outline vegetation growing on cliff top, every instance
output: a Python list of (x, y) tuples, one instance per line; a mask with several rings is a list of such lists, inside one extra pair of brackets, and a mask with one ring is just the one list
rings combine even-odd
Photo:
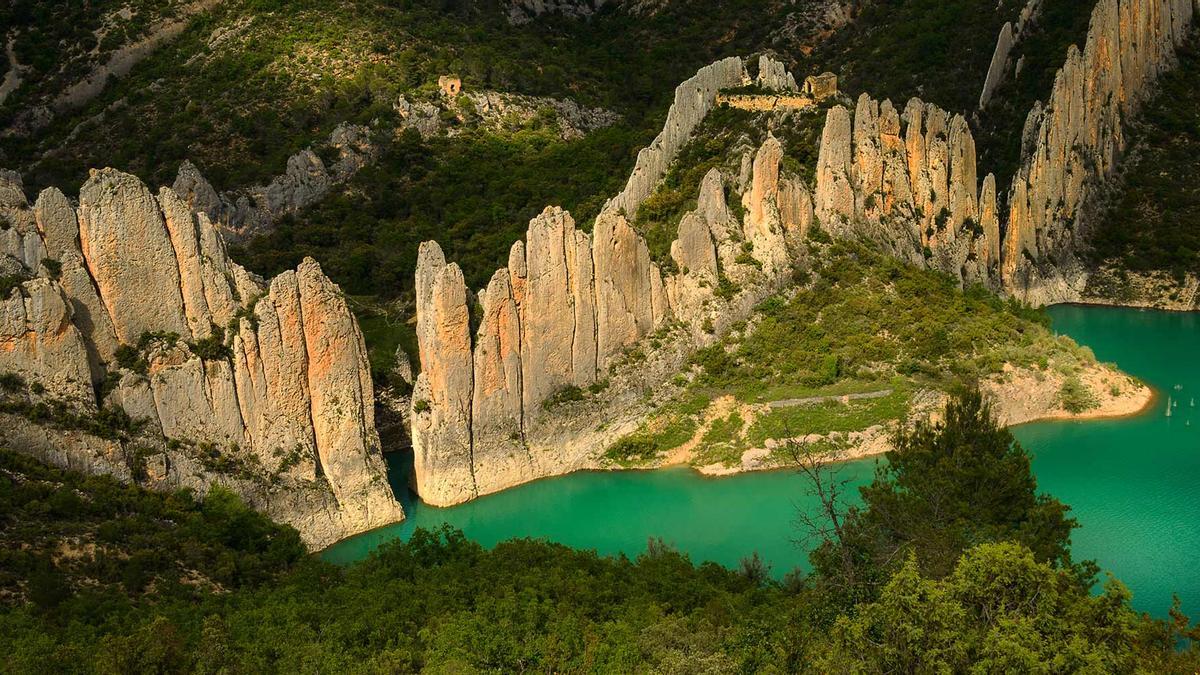
[[(946, 391), (1000, 374), (1005, 364), (1040, 371), (1052, 370), (1068, 378), (1096, 361), (1090, 350), (1050, 331), (1045, 313), (1000, 298), (981, 286), (962, 290), (946, 275), (916, 268), (852, 242), (813, 244), (815, 265), (804, 287), (764, 300), (753, 320), (693, 357), (694, 375), (680, 401), (705, 400), (704, 406), (667, 406), (641, 430), (608, 450), (608, 458), (621, 463), (649, 461), (692, 438), (679, 430), (697, 429), (709, 402), (727, 395), (752, 406), (797, 399), (807, 401), (761, 410), (732, 441), (701, 447), (693, 463), (703, 466), (715, 462), (738, 466), (744, 450), (763, 447), (767, 439), (860, 431), (907, 417), (911, 395), (922, 389)], [(1085, 405), (1090, 393), (1082, 382), (1066, 400), (1073, 406)], [(879, 397), (841, 402), (842, 395), (875, 392)]]
[[(1099, 596), (1088, 593), (1093, 567), (1068, 564), (1070, 520), (1062, 503), (1037, 494), (1025, 452), (983, 415), (976, 397), (951, 407), (945, 427), (917, 429), (902, 443), (865, 493), (865, 507), (848, 513), (839, 501), (831, 506), (848, 524), (823, 533), (814, 576), (792, 575), (779, 582), (750, 554), (737, 571), (693, 561), (655, 540), (639, 558), (607, 557), (543, 542), (516, 539), (486, 550), (452, 530), (417, 531), (407, 543), (389, 543), (363, 562), (342, 569), (294, 553), (298, 540), (219, 493), (200, 505), (183, 498), (118, 487), (106, 479), (83, 479), (0, 452), (0, 531), (16, 556), (37, 562), (3, 567), (8, 590), (0, 616), (0, 647), (12, 672), (289, 672), (312, 670), (335, 672), (635, 672), (872, 672), (1050, 670), (1189, 672), (1200, 665), (1199, 632), (1185, 620), (1153, 621), (1130, 610), (1128, 590), (1113, 580)], [(52, 517), (59, 532), (80, 543), (68, 556), (35, 526)], [(115, 557), (99, 569), (92, 559)]]

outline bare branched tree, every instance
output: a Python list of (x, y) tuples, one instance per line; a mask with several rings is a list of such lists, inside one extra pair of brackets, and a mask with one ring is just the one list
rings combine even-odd
[(809, 551), (823, 545), (831, 546), (838, 551), (845, 582), (850, 585), (855, 584), (855, 567), (850, 548), (845, 545), (846, 531), (845, 526), (848, 507), (844, 498), (850, 487), (851, 480), (840, 473), (842, 450), (823, 451), (806, 442), (790, 438), (780, 450), (794, 470), (806, 480), (806, 496), (817, 498), (819, 507), (814, 511), (804, 506), (797, 505), (797, 526), (803, 537), (795, 543), (802, 545)]

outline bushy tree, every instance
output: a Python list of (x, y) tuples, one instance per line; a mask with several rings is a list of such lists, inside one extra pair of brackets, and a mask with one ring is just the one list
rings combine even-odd
[(828, 669), (861, 672), (1009, 672), (1042, 673), (1137, 671), (1145, 655), (1138, 647), (1142, 636), (1165, 630), (1165, 625), (1145, 622), (1129, 607), (1130, 592), (1116, 580), (1110, 580), (1099, 595), (1089, 594), (1072, 572), (1037, 560), (1033, 551), (1020, 544), (1006, 542), (977, 545), (965, 554), (945, 579), (932, 579), (921, 575), (915, 553), (909, 552), (903, 564), (882, 589), (878, 600), (859, 607), (855, 614), (841, 617), (836, 625)]
[[(1077, 525), (1065, 504), (1038, 491), (1028, 454), (1006, 429), (1000, 427), (978, 389), (961, 392), (948, 402), (943, 423), (923, 422), (896, 432), (893, 451), (887, 452), (887, 461), (879, 464), (873, 483), (860, 489), (863, 507), (850, 509), (841, 536), (826, 540), (811, 556), (816, 569), (827, 582), (845, 582), (847, 558), (855, 561), (855, 583), (876, 586), (911, 554), (922, 574), (937, 579), (950, 574), (962, 553), (977, 544), (1011, 540), (1026, 546), (1037, 560), (1063, 568), (1072, 567), (1069, 549), (1071, 529)], [(1086, 583), (1093, 573), (1090, 564), (1073, 567), (1073, 573)]]

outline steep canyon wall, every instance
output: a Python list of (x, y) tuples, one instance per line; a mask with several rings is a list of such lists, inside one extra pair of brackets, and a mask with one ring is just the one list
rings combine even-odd
[[(980, 172), (967, 118), (914, 98), (902, 108), (861, 95), (853, 111), (838, 105), (828, 111), (812, 187), (782, 171), (780, 143), (770, 136), (753, 158), (751, 182), (744, 188), (745, 217), (737, 219), (724, 201), (725, 185), (734, 183), (715, 171), (705, 178), (695, 211), (684, 216), (670, 252), (678, 272), (667, 274), (651, 261), (645, 240), (627, 222), (658, 184), (721, 90), (746, 81), (744, 64), (735, 58), (717, 62), (680, 86), (662, 135), (640, 154), (626, 188), (609, 202), (590, 235), (579, 230), (566, 212), (550, 208), (530, 224), (526, 240), (513, 246), (509, 262), (477, 295), (465, 288), (460, 270), (431, 241), (421, 249), (417, 304), (422, 370), (414, 396), (413, 427), (417, 490), (430, 504), (452, 504), (538, 477), (596, 465), (605, 447), (633, 429), (644, 410), (625, 390), (668, 375), (690, 352), (715, 340), (732, 322), (751, 313), (754, 302), (784, 285), (791, 269), (803, 255), (800, 244), (814, 223), (836, 236), (870, 240), (899, 258), (1035, 303), (1076, 299), (1086, 273), (1079, 255), (1085, 243), (1087, 198), (1112, 172), (1123, 146), (1122, 125), (1152, 89), (1156, 76), (1172, 66), (1174, 51), (1189, 31), (1195, 9), (1193, 0), (1100, 0), (1083, 50), (1072, 46), (1049, 99), (1029, 113), (1020, 170), (1005, 194), (994, 175)], [(622, 356), (676, 329), (673, 357), (638, 367)], [(562, 392), (601, 384), (609, 387), (571, 412), (546, 413)], [(769, 64), (761, 68), (775, 89), (795, 88), (793, 80)], [(739, 292), (728, 298), (716, 289), (731, 279)], [(752, 265), (737, 252), (752, 251)]]
[[(23, 379), (29, 405), (67, 406), (85, 415), (120, 408), (150, 432), (103, 457), (63, 459), (72, 465), (124, 476), (132, 464), (151, 460), (151, 485), (203, 489), (218, 482), (236, 488), (248, 502), (297, 527), (310, 545), (321, 546), (348, 535), (404, 517), (388, 486), (373, 418), (374, 399), (363, 338), (340, 293), (311, 258), (267, 283), (230, 261), (217, 230), (169, 187), (154, 194), (135, 177), (107, 168), (93, 173), (81, 190), (77, 206), (55, 188), (46, 189), (30, 207), (16, 175), (6, 174), (0, 182), (0, 213), (9, 227), (0, 234), (0, 256), (16, 274), (36, 277), (18, 284), (0, 303), (0, 371)], [(32, 447), (24, 424), (11, 415), (0, 434), (0, 441), (51, 459), (59, 456), (43, 447)]]
[[(413, 432), (416, 488), (424, 501), (447, 506), (540, 477), (595, 465), (599, 451), (629, 431), (646, 411), (639, 394), (677, 370), (688, 352), (711, 341), (732, 322), (747, 315), (757, 301), (781, 285), (791, 267), (790, 247), (800, 240), (812, 217), (812, 200), (801, 180), (781, 174), (782, 148), (773, 136), (755, 153), (744, 199), (745, 219), (739, 222), (726, 202), (726, 178), (715, 168), (702, 181), (696, 210), (684, 216), (670, 251), (676, 272), (666, 273), (652, 259), (646, 241), (627, 219), (654, 188), (722, 88), (740, 85), (747, 79), (741, 59), (730, 59), (704, 69), (680, 87), (664, 133), (642, 154), (626, 189), (599, 215), (590, 234), (580, 230), (568, 212), (551, 207), (530, 222), (525, 240), (512, 245), (508, 266), (496, 271), (486, 288), (470, 293), (456, 264), (447, 262), (436, 242), (426, 242), (420, 249), (417, 277), (417, 320), (422, 369), (413, 394)], [(630, 365), (627, 350), (647, 336), (675, 334), (673, 347), (643, 363)], [(758, 81), (765, 86), (795, 90), (795, 82), (779, 65), (765, 58)], [(567, 394), (590, 389), (596, 394), (585, 403), (564, 407), (553, 405)], [(724, 298), (718, 291), (722, 276), (740, 290)]]
[(1089, 209), (1095, 209), (1094, 195), (1114, 173), (1124, 146), (1123, 126), (1152, 91), (1158, 75), (1173, 67), (1175, 50), (1190, 32), (1195, 6), (1186, 0), (1102, 0), (1095, 6), (1084, 50), (1071, 46), (1047, 103), (1034, 106), (1025, 125), (1021, 165), (1003, 201), (998, 201), (996, 179), (990, 173), (978, 184), (974, 141), (965, 118), (913, 99), (899, 115), (891, 103), (861, 97), (853, 115), (841, 107), (830, 111), (822, 139), (815, 192), (818, 219), (832, 232), (874, 239), (903, 259), (950, 273), (964, 283), (978, 282), (1036, 305), (1079, 300), (1089, 272), (1081, 256), (1087, 244)]

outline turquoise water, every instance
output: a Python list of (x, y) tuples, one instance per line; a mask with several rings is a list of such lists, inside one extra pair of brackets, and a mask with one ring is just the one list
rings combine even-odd
[[(1101, 361), (1112, 362), (1153, 386), (1160, 395), (1151, 411), (1138, 417), (1115, 420), (1034, 423), (1014, 429), (1016, 437), (1035, 454), (1034, 468), (1041, 488), (1070, 505), (1081, 526), (1073, 535), (1073, 554), (1080, 559), (1093, 559), (1132, 589), (1136, 608), (1165, 616), (1173, 592), (1179, 595), (1187, 612), (1200, 614), (1200, 407), (1190, 408), (1192, 398), (1200, 399), (1200, 313), (1172, 313), (1121, 308), (1060, 306), (1049, 309), (1056, 329), (1091, 347)], [(1168, 396), (1178, 405), (1169, 419), (1165, 414)]]
[[(1111, 308), (1061, 306), (1050, 309), (1056, 329), (1093, 348), (1100, 360), (1115, 362), (1164, 393), (1154, 411), (1133, 419), (1029, 424), (1014, 430), (1019, 439), (1032, 453), (1040, 487), (1071, 505), (1082, 526), (1073, 536), (1075, 557), (1095, 559), (1133, 589), (1135, 607), (1164, 616), (1173, 592), (1180, 594), (1186, 610), (1200, 614), (1200, 578), (1194, 562), (1200, 554), (1200, 409), (1188, 407), (1193, 392), (1200, 399), (1200, 357), (1197, 353), (1200, 315)], [(341, 542), (322, 554), (331, 562), (360, 560), (383, 541), (406, 537), (413, 529), (449, 523), (486, 546), (514, 537), (544, 538), (574, 547), (637, 556), (655, 536), (689, 553), (695, 561), (711, 560), (731, 567), (755, 551), (780, 575), (807, 564), (802, 531), (795, 522), (798, 509), (815, 512), (816, 500), (806, 494), (806, 481), (786, 471), (710, 479), (683, 468), (647, 472), (589, 472), (540, 481), (445, 510), (406, 501), (407, 521)], [(841, 464), (840, 476), (860, 485), (871, 479), (875, 459)], [(1172, 417), (1164, 416), (1167, 394), (1181, 400)], [(404, 475), (404, 467), (395, 466), (393, 475)]]

